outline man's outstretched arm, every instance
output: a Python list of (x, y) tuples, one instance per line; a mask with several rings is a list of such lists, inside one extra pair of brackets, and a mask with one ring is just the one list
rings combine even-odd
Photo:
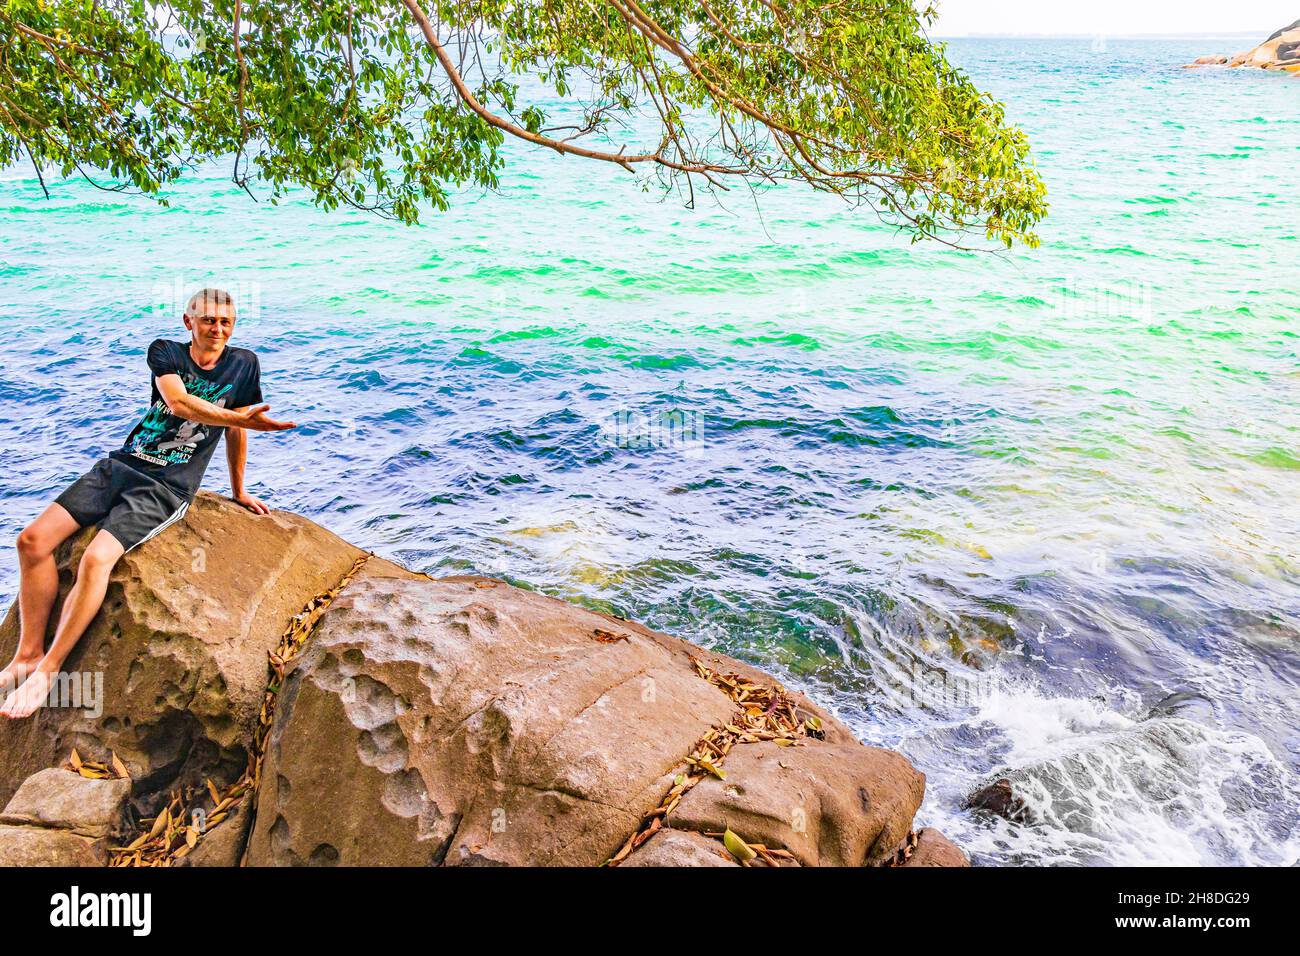
[(226, 455), (229, 468), (231, 493), (232, 499), (255, 513), (262, 514), (269, 514), (270, 510), (262, 501), (247, 493), (244, 484), (244, 475), (248, 438), (245, 429), (241, 427), (229, 426), (225, 431)]
[(225, 409), (188, 393), (180, 376), (175, 374), (156, 376), (157, 387), (172, 414), (190, 420), (210, 425), (250, 429), (262, 431), (281, 431), (295, 427), (294, 423), (276, 421), (266, 416), (269, 405), (264, 403), (232, 410)]

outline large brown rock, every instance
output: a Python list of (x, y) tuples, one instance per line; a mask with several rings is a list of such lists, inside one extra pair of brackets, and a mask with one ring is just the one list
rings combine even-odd
[(858, 866), (880, 864), (905, 841), (924, 793), (924, 776), (899, 754), (852, 741), (836, 744), (809, 739), (796, 746), (784, 747), (768, 742), (733, 747), (725, 762), (725, 779), (707, 778), (686, 794), (673, 817), (673, 826), (707, 832), (729, 828), (747, 842), (789, 850), (803, 866)]
[[(103, 608), (67, 660), (65, 670), (80, 675), (83, 707), (44, 707), (30, 719), (0, 722), (0, 800), (7, 800), (30, 773), (65, 763), (73, 746), (85, 757), (106, 761), (113, 750), (132, 774), (137, 811), (149, 814), (169, 788), (182, 783), (200, 784), (205, 776), (224, 784), (241, 774), (265, 685), (266, 657), (290, 619), (313, 596), (337, 583), (360, 551), (306, 519), (282, 511), (259, 517), (226, 499), (202, 492), (182, 522), (125, 555), (113, 572)], [(86, 530), (59, 551), (60, 604), (92, 531)], [(0, 655), (7, 661), (18, 643), (18, 612), (15, 604), (0, 626)]]
[[(613, 855), (666, 793), (698, 739), (737, 711), (729, 696), (694, 672), (688, 655), (695, 653), (710, 667), (772, 684), (770, 675), (632, 623), (587, 611), (556, 599), (481, 578), (424, 579), (373, 559), (326, 612), (309, 646), (285, 680), (267, 753), (257, 815), (245, 862), (253, 865), (339, 864), (598, 865)], [(747, 810), (745, 839), (796, 852), (807, 865), (876, 863), (904, 841), (923, 790), (923, 778), (899, 755), (865, 747), (828, 714), (796, 694), (800, 708), (821, 718), (825, 738), (782, 749), (770, 744), (737, 744), (726, 759), (727, 782), (741, 781), (757, 802)], [(739, 807), (706, 782), (694, 788), (672, 816), (671, 826), (695, 831), (738, 829)], [(630, 858), (657, 846), (650, 860), (700, 861), (698, 840), (660, 834)], [(789, 828), (792, 800), (807, 808), (806, 832), (794, 835)]]
[[(185, 865), (598, 865), (610, 859), (661, 802), (702, 736), (732, 720), (738, 707), (722, 689), (698, 674), (691, 660), (769, 686), (775, 679), (749, 666), (636, 624), (486, 578), (463, 577), (434, 580), (373, 557), (331, 604), (280, 688), (257, 794), (199, 842)], [(214, 495), (202, 494), (183, 522), (127, 555), (113, 573), (104, 607), (69, 659), (67, 668), (102, 680), (81, 709), (49, 706), (27, 721), (0, 721), (0, 798), (14, 797), (0, 820), (0, 863), (98, 865), (133, 813), (150, 817), (174, 787), (230, 784), (245, 768), (266, 684), (267, 658), (288, 623), (313, 597), (335, 587), (362, 552), (303, 518), (279, 512), (260, 518)], [(832, 716), (795, 692), (798, 716), (819, 718), (821, 732), (783, 749), (771, 743), (737, 743), (723, 762), (727, 780), (706, 779), (688, 793), (660, 831), (621, 865), (732, 865), (713, 834), (730, 826), (747, 841), (790, 852), (799, 865), (862, 865), (884, 861), (905, 841), (922, 796), (925, 778), (898, 754), (864, 746)], [(61, 769), (74, 746), (85, 759), (121, 758), (132, 780), (91, 781)], [(63, 594), (89, 535), (88, 531), (59, 552)], [(0, 654), (12, 653), (18, 635), (13, 609), (0, 627)]]
[(364, 569), (325, 614), (308, 650), (289, 675), (277, 706), (248, 860), (252, 864), (597, 864), (614, 852), (669, 787), (675, 767), (709, 726), (725, 721), (734, 708), (723, 694), (688, 671), (659, 644), (620, 627), (626, 638), (604, 644), (594, 631), (611, 627), (610, 620), (552, 598), (480, 579), (427, 579), (376, 563)]

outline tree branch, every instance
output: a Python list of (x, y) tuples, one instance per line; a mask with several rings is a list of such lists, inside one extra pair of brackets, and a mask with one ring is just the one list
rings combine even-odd
[(721, 174), (743, 175), (747, 170), (743, 167), (730, 167), (700, 162), (680, 163), (669, 159), (659, 152), (630, 155), (588, 149), (538, 134), (510, 122), (493, 113), (480, 103), (466, 85), (456, 67), (440, 42), (427, 16), (416, 0), (401, 0), (415, 20), (428, 44), (451, 81), (457, 94), (465, 105), (493, 127), (525, 141), (549, 148), (561, 154), (570, 154), (617, 164), (632, 172), (634, 164), (653, 163), (687, 173), (715, 172)]

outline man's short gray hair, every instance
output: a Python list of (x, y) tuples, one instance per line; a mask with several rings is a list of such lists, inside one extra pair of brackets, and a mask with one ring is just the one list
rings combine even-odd
[(208, 306), (220, 306), (229, 305), (233, 306), (235, 302), (230, 293), (222, 289), (212, 288), (204, 288), (195, 293), (189, 300), (184, 314), (192, 317), (200, 315)]

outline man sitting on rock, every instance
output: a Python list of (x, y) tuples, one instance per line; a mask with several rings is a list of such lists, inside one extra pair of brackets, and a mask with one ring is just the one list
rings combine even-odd
[[(44, 704), (62, 664), (103, 603), (110, 573), (122, 555), (182, 519), (195, 496), (216, 443), (225, 434), (233, 500), (257, 514), (269, 514), (269, 507), (245, 491), (243, 477), (247, 443), (245, 430), (280, 431), (295, 427), (293, 423), (271, 420), (262, 401), (259, 360), (251, 350), (226, 346), (236, 322), (234, 299), (223, 290), (204, 289), (189, 299), (183, 322), (192, 335), (189, 343), (158, 339), (149, 346), (147, 361), (153, 376), (152, 405), (122, 445), (67, 488), (16, 539), (20, 570), (20, 639), (14, 659), (0, 673), (0, 716), (26, 718)], [(47, 625), (59, 588), (54, 552), (61, 543), (83, 527), (98, 523), (100, 528), (81, 556), (74, 585), (66, 596), (50, 648), (43, 646)]]

